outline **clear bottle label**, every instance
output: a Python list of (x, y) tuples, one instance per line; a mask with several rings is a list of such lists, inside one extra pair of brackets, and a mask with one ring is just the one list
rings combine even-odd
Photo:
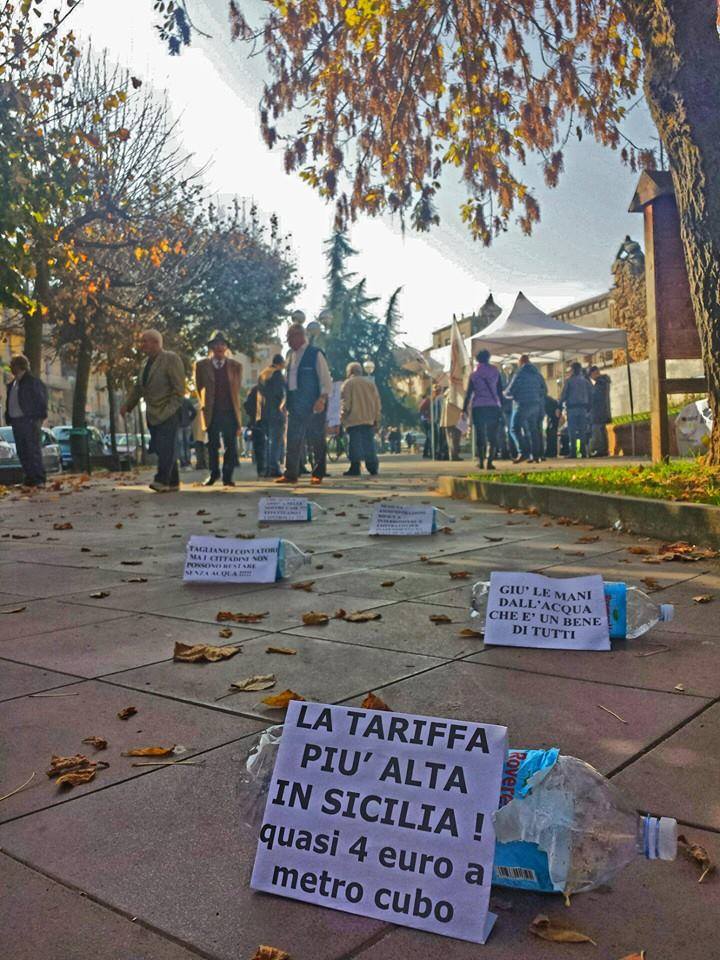
[(608, 618), (609, 632), (611, 638), (625, 638), (627, 631), (627, 589), (626, 584), (618, 582), (605, 582), (604, 587)]

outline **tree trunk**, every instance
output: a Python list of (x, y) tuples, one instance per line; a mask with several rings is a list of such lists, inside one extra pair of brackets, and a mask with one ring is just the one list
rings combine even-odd
[[(34, 376), (41, 377), (42, 369), (42, 350), (43, 314), (39, 306), (33, 315), (24, 315), (24, 351), (30, 362), (31, 372)], [(39, 305), (46, 305), (49, 301), (49, 275), (47, 261), (47, 255), (41, 255), (36, 262), (36, 274), (34, 296)]]
[[(72, 425), (74, 429), (86, 427), (86, 409), (92, 354), (92, 347), (90, 339), (85, 330), (84, 323), (80, 323), (79, 334), (75, 385), (73, 393), (72, 412)], [(85, 435), (71, 436), (71, 450), (74, 470), (86, 471), (90, 469), (88, 440)]]
[(108, 393), (108, 399), (110, 427), (111, 451), (113, 458), (117, 458), (118, 453), (117, 448), (116, 418), (117, 416), (116, 408), (115, 385), (115, 379), (111, 366), (106, 371), (106, 385)]
[(652, 116), (669, 157), (681, 225), (681, 232), (693, 306), (700, 337), (713, 417), (713, 427), (707, 462), (720, 466), (720, 108), (720, 40), (715, 20), (717, 12), (715, 4), (686, 0), (627, 0), (629, 17), (642, 44), (646, 60), (645, 91)]

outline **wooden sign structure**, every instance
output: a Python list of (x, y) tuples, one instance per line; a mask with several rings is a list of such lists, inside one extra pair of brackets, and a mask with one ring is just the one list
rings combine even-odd
[(703, 393), (708, 389), (705, 377), (671, 378), (667, 376), (666, 361), (676, 359), (699, 359), (702, 355), (690, 294), (680, 230), (680, 221), (670, 171), (647, 171), (642, 172), (629, 212), (643, 212), (645, 248), (650, 401), (651, 411), (651, 458), (656, 463), (670, 454), (667, 397), (672, 394)]

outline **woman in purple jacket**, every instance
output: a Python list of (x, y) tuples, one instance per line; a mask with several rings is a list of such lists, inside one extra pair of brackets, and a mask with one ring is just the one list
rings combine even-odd
[(490, 355), (488, 350), (480, 350), (476, 356), (477, 366), (470, 377), (464, 401), (464, 412), (466, 416), (472, 399), (472, 420), (475, 429), (479, 467), (491, 470), (495, 469), (493, 461), (497, 453), (497, 438), (501, 415), (502, 391), (500, 374), (497, 368), (489, 363)]

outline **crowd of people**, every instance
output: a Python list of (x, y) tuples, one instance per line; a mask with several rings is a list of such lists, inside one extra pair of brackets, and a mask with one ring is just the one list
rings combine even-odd
[(610, 378), (596, 366), (573, 363), (558, 400), (551, 396), (544, 378), (528, 355), (521, 355), (516, 372), (508, 379), (500, 367), (491, 364), (489, 351), (481, 350), (476, 356), (476, 365), (470, 375), (462, 406), (453, 403), (449, 391), (437, 386), (424, 398), (419, 411), (425, 438), (423, 457), (430, 458), (434, 454), (436, 459), (461, 460), (460, 449), (461, 440), (470, 429), (474, 430), (478, 464), (483, 469), (494, 470), (496, 459), (508, 459), (515, 463), (535, 463), (560, 456), (572, 458), (607, 456), (609, 451), (607, 425), (611, 420), (610, 395)]

